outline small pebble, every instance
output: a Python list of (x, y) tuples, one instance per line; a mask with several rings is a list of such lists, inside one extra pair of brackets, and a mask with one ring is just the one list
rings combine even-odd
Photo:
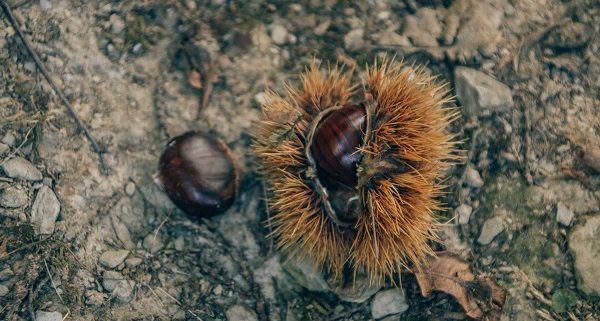
[(130, 298), (134, 288), (135, 282), (131, 280), (126, 279), (120, 272), (107, 270), (103, 272), (103, 276), (102, 287), (123, 302), (127, 302)]
[(256, 321), (258, 320), (255, 312), (251, 310), (245, 306), (237, 304), (228, 308), (225, 313), (228, 321)]
[(408, 310), (409, 307), (406, 301), (406, 298), (402, 290), (398, 288), (386, 290), (380, 292), (376, 294), (374, 298), (371, 302), (371, 312), (373, 319), (379, 319), (384, 317), (388, 315), (396, 314), (400, 314)]
[(56, 220), (60, 211), (60, 204), (55, 194), (48, 186), (42, 185), (39, 189), (31, 209), (31, 221), (36, 228), (37, 234), (52, 234), (54, 230)]
[(135, 188), (136, 188), (134, 183), (132, 182), (128, 182), (125, 187), (125, 191), (126, 195), (131, 196), (135, 193)]
[(270, 31), (271, 37), (274, 43), (280, 45), (285, 44), (287, 40), (288, 34), (288, 32), (286, 28), (282, 26), (277, 24), (274, 24), (270, 26)]
[(478, 239), (478, 243), (482, 245), (486, 245), (492, 242), (492, 240), (504, 230), (504, 226), (502, 218), (498, 217), (494, 217), (485, 221), (481, 231), (481, 233)]
[(556, 218), (559, 223), (565, 226), (569, 226), (571, 224), (574, 217), (574, 213), (572, 210), (565, 206), (565, 204), (561, 202), (558, 202), (557, 207), (557, 213)]
[(484, 182), (481, 177), (478, 171), (470, 165), (468, 165), (465, 171), (465, 182), (470, 186), (475, 188), (479, 188), (483, 186)]
[(129, 254), (129, 250), (116, 250), (114, 251), (107, 251), (103, 253), (99, 259), (99, 262), (102, 266), (113, 269), (122, 263), (126, 258)]
[(146, 250), (153, 254), (163, 249), (164, 245), (159, 234), (157, 235), (154, 233), (150, 233), (144, 238), (143, 245)]
[(111, 26), (111, 32), (114, 34), (118, 34), (122, 32), (125, 28), (125, 22), (116, 14), (112, 14), (109, 19)]
[(0, 297), (4, 297), (5, 295), (9, 293), (9, 291), (8, 287), (5, 286), (0, 284)]
[(0, 281), (4, 281), (8, 280), (14, 276), (14, 272), (9, 268), (8, 267), (0, 271)]
[(223, 287), (221, 285), (217, 285), (213, 290), (213, 292), (216, 296), (220, 296), (223, 292)]
[(16, 144), (16, 140), (15, 136), (12, 133), (8, 132), (10, 133), (6, 133), (4, 137), (2, 138), (1, 142), (9, 146), (13, 146)]
[(355, 51), (360, 49), (364, 46), (365, 42), (363, 38), (364, 36), (364, 29), (354, 29), (347, 33), (344, 37), (344, 44), (346, 49), (350, 51)]
[(456, 208), (454, 213), (455, 215), (458, 219), (458, 223), (462, 225), (468, 224), (469, 222), (470, 217), (472, 213), (473, 208), (470, 206), (466, 204), (461, 204), (460, 206)]
[(36, 321), (62, 321), (63, 317), (61, 313), (59, 312), (49, 312), (38, 310), (35, 315)]
[(132, 268), (137, 266), (141, 264), (143, 261), (141, 258), (137, 257), (133, 257), (125, 260), (125, 265), (128, 267)]
[(7, 208), (18, 208), (23, 206), (27, 204), (29, 200), (28, 196), (26, 191), (14, 187), (10, 187), (0, 192), (0, 206)]
[(21, 157), (15, 157), (8, 160), (4, 161), (2, 168), (5, 173), (8, 177), (24, 180), (31, 181), (37, 181), (42, 180), (43, 177), (41, 172), (29, 161)]

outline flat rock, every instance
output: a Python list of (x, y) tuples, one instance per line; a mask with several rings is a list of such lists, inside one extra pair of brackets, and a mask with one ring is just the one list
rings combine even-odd
[(161, 236), (154, 233), (149, 233), (144, 239), (143, 244), (144, 248), (150, 252), (150, 253), (154, 254), (163, 249), (164, 248), (164, 244), (162, 241)]
[(364, 46), (365, 42), (363, 36), (364, 38), (364, 29), (358, 28), (359, 29), (354, 29), (347, 33), (344, 37), (344, 45), (347, 50), (351, 51), (355, 51), (360, 49)]
[(293, 278), (298, 284), (307, 289), (311, 291), (327, 291), (329, 287), (321, 272), (308, 262), (294, 259), (290, 259), (285, 261), (283, 267)]
[(472, 116), (476, 115), (485, 116), (497, 111), (497, 113), (510, 111), (513, 105), (513, 101), (511, 91), (509, 87), (495, 79), (475, 69), (464, 67), (457, 67), (454, 74), (457, 97), (464, 107), (465, 114)]
[(0, 155), (4, 154), (5, 153), (9, 150), (9, 146), (3, 143), (0, 143)]
[(341, 300), (348, 302), (358, 303), (362, 303), (366, 301), (381, 289), (381, 285), (374, 282), (370, 282), (368, 278), (364, 275), (358, 274), (353, 283), (346, 284), (342, 286), (333, 284), (330, 284), (331, 291), (337, 295)]
[(565, 204), (561, 202), (560, 201), (557, 205), (557, 214), (556, 218), (558, 222), (559, 223), (565, 226), (569, 226), (574, 218), (574, 213), (572, 210), (565, 206)]
[(10, 187), (0, 192), (0, 206), (7, 208), (18, 208), (23, 206), (27, 204), (29, 200), (28, 196), (26, 191), (14, 187)]
[(504, 230), (504, 226), (502, 218), (498, 217), (492, 217), (485, 221), (482, 228), (481, 233), (477, 241), (479, 244), (484, 245), (491, 243), (494, 238)]
[(274, 25), (271, 25), (269, 29), (270, 29), (271, 38), (275, 44), (280, 45), (285, 44), (287, 40), (288, 34), (288, 32), (286, 28), (281, 25), (277, 24), (272, 24)]
[(31, 209), (31, 221), (35, 227), (38, 234), (51, 234), (54, 230), (56, 220), (60, 211), (60, 203), (52, 190), (47, 185), (42, 185), (38, 191)]
[(102, 285), (105, 290), (109, 292), (123, 302), (128, 302), (130, 299), (135, 285), (134, 281), (126, 279), (120, 272), (107, 270), (103, 272), (103, 278)]
[(247, 307), (243, 305), (237, 304), (228, 308), (225, 313), (228, 321), (257, 321), (258, 319), (255, 312), (251, 310)]
[(15, 157), (5, 161), (2, 166), (3, 170), (8, 177), (13, 178), (30, 181), (37, 181), (42, 180), (43, 177), (41, 172), (29, 161), (21, 157)]
[(464, 225), (469, 223), (470, 217), (472, 213), (473, 209), (472, 207), (466, 204), (462, 204), (456, 208), (454, 212), (459, 224)]
[(585, 293), (589, 295), (600, 296), (600, 270), (597, 263), (600, 262), (600, 213), (597, 214), (587, 219), (585, 224), (575, 227), (569, 238), (569, 247), (574, 254), (575, 258), (574, 265), (578, 281), (578, 288)]
[(376, 294), (374, 298), (371, 302), (371, 312), (373, 319), (379, 319), (389, 315), (396, 314), (400, 314), (408, 310), (409, 306), (408, 306), (404, 292), (400, 288), (391, 289), (382, 291)]
[(39, 310), (35, 312), (35, 316), (37, 321), (62, 321), (63, 317), (61, 313), (59, 312), (48, 312)]
[(129, 250), (116, 250), (112, 251), (107, 251), (103, 253), (99, 259), (99, 263), (103, 266), (111, 269), (115, 268), (122, 263), (123, 263), (129, 254)]
[(470, 165), (468, 165), (465, 171), (465, 183), (471, 187), (475, 188), (479, 188), (483, 186), (484, 182), (480, 175), (480, 173), (474, 168)]

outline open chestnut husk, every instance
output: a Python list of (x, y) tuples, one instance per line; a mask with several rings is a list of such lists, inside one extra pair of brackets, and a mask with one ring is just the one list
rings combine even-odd
[(173, 138), (168, 143), (160, 158), (158, 171), (154, 176), (157, 183), (162, 188), (177, 207), (190, 215), (198, 217), (210, 217), (222, 213), (232, 205), (236, 197), (239, 185), (239, 171), (228, 147), (219, 139), (209, 134), (191, 131)]

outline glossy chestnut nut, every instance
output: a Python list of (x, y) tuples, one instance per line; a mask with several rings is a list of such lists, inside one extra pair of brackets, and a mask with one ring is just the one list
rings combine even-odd
[(210, 217), (223, 212), (229, 208), (235, 199), (239, 184), (239, 176), (237, 167), (227, 146), (220, 140), (209, 134), (197, 132), (187, 132), (170, 140), (160, 158), (158, 171), (155, 175), (156, 180), (176, 206), (190, 215), (201, 217)]
[(334, 111), (325, 117), (318, 125), (315, 131), (311, 147), (311, 153), (317, 166), (317, 170), (319, 177), (325, 184), (333, 187), (340, 183), (347, 187), (354, 188), (357, 184), (357, 166), (361, 159), (362, 155), (358, 152), (358, 148), (362, 145), (364, 136), (366, 120), (366, 112), (363, 105), (350, 105)]

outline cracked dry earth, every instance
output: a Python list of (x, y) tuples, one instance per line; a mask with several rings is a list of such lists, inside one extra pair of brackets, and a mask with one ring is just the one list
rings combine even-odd
[[(0, 317), (4, 320), (399, 320), (459, 320), (468, 318), (453, 298), (440, 292), (423, 299), (412, 275), (403, 273), (401, 289), (386, 284), (380, 290), (361, 283), (349, 292), (332, 292), (320, 274), (304, 264), (287, 261), (267, 237), (261, 180), (253, 171), (255, 159), (250, 153), (251, 131), (266, 90), (283, 91), (285, 81), (298, 82), (297, 75), (312, 58), (362, 65), (385, 53), (422, 65), (452, 84), (463, 117), (451, 128), (463, 141), (467, 161), (450, 172), (446, 219), (455, 218), (442, 229), (443, 247), (464, 257), (478, 274), (494, 278), (509, 293), (500, 320), (600, 320), (600, 188), (600, 4), (596, 1), (519, 0), (377, 1), (301, 1), (292, 5), (284, 1), (39, 1), (7, 1), (17, 20), (52, 75), (103, 148), (112, 171), (107, 177), (100, 172), (98, 159), (50, 89), (4, 16), (0, 21)], [(168, 138), (189, 130), (207, 130), (224, 139), (243, 170), (240, 196), (226, 214), (198, 223), (177, 210), (153, 182), (159, 156)]]

